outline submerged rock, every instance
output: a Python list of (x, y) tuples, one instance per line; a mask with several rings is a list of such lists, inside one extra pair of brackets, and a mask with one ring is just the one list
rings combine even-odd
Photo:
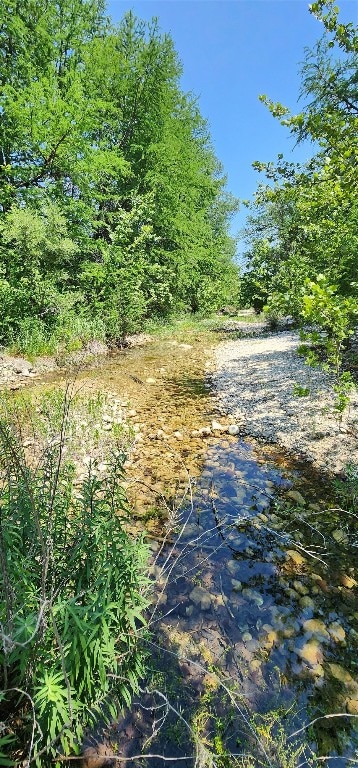
[(202, 610), (210, 610), (212, 601), (210, 593), (201, 586), (195, 586), (191, 592), (189, 596), (192, 602), (196, 605), (200, 605)]
[(323, 654), (319, 642), (315, 639), (311, 639), (301, 647), (295, 647), (294, 652), (307, 664), (312, 667), (313, 667), (321, 663), (323, 659)]
[(358, 685), (355, 681), (350, 673), (344, 668), (340, 665), (335, 663), (329, 663), (328, 665), (331, 675), (336, 679), (346, 685), (350, 687), (352, 686), (358, 688)]
[(304, 506), (306, 502), (304, 498), (300, 492), (296, 490), (290, 490), (285, 494), (287, 498), (291, 499), (299, 505)]
[(339, 623), (340, 622), (334, 622), (328, 627), (328, 631), (332, 639), (336, 642), (344, 642), (346, 634), (344, 629), (343, 628)]
[(349, 540), (349, 538), (346, 532), (340, 529), (337, 529), (333, 531), (332, 536), (337, 543), (347, 544)]
[(308, 632), (313, 634), (322, 638), (329, 639), (330, 635), (323, 621), (316, 619), (312, 618), (304, 622), (303, 627), (304, 631), (308, 633)]
[(349, 699), (346, 703), (346, 709), (349, 714), (356, 715), (358, 716), (358, 699)]
[(287, 550), (286, 555), (287, 558), (293, 560), (293, 562), (297, 565), (301, 565), (305, 563), (305, 559), (300, 553), (295, 550)]

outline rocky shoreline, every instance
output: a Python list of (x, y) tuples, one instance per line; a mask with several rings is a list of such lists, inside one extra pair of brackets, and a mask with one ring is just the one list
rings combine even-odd
[(358, 394), (356, 390), (351, 393), (351, 403), (340, 422), (334, 407), (333, 378), (320, 368), (309, 367), (297, 353), (299, 341), (297, 333), (291, 331), (270, 336), (246, 338), (221, 343), (215, 350), (212, 379), (221, 412), (231, 416), (239, 426), (241, 434), (247, 435), (277, 444), (321, 470), (335, 474), (344, 472), (347, 464), (358, 463)]

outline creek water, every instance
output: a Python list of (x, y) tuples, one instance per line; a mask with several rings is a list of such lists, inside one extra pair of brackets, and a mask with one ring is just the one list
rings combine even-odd
[[(213, 339), (196, 338), (186, 343), (165, 341), (125, 353), (78, 377), (82, 392), (104, 392), (117, 403), (121, 397), (137, 436), (134, 451), (128, 464), (128, 491), (137, 525), (150, 531), (155, 598), (149, 618), (152, 635), (147, 642), (151, 672), (144, 684), (148, 691), (107, 734), (115, 752), (128, 758), (142, 751), (175, 759), (169, 765), (192, 768), (195, 750), (210, 748), (220, 768), (247, 765), (297, 766), (310, 763), (314, 756), (325, 757), (338, 768), (358, 758), (357, 716), (358, 712), (358, 622), (357, 585), (358, 545), (356, 518), (335, 507), (332, 484), (274, 447), (226, 435), (198, 436), (197, 431), (215, 416), (215, 397), (205, 376), (205, 365)], [(164, 498), (167, 509), (176, 509), (174, 529), (167, 535), (159, 509)], [(166, 763), (159, 757), (128, 761), (126, 765), (160, 767)], [(203, 755), (197, 754), (197, 766), (206, 766)]]
[[(195, 720), (195, 710), (201, 710), (204, 721), (203, 734), (232, 754), (255, 749), (253, 763), (282, 765), (294, 746), (303, 748), (297, 763), (309, 763), (313, 755), (330, 757), (334, 765), (343, 765), (357, 753), (358, 741), (355, 720), (348, 716), (357, 712), (357, 605), (353, 572), (357, 562), (357, 540), (353, 525), (342, 519), (342, 513), (331, 508), (319, 485), (319, 477), (303, 477), (303, 469), (277, 451), (237, 439), (235, 445), (221, 438), (209, 448), (202, 473), (194, 488), (191, 504), (183, 509), (180, 532), (171, 551), (165, 549), (157, 559), (155, 578), (162, 586), (159, 609), (162, 614), (157, 632), (162, 664), (170, 666), (165, 683), (171, 691), (176, 674), (187, 686), (187, 701), (176, 691), (183, 708)], [(173, 741), (172, 726), (157, 738), (166, 754), (188, 754)], [(178, 655), (176, 673), (166, 657), (174, 652)], [(293, 487), (305, 495), (305, 505), (297, 504), (298, 493), (290, 491)], [(247, 722), (255, 724), (256, 744)], [(324, 717), (347, 712), (347, 717)], [(222, 765), (236, 765), (234, 757)], [(207, 707), (199, 702), (210, 699)]]

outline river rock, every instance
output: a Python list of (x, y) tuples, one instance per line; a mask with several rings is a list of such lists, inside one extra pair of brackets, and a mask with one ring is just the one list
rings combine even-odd
[(307, 595), (309, 591), (307, 587), (301, 582), (297, 580), (296, 579), (293, 583), (293, 587), (297, 593), (299, 593), (301, 595)]
[(195, 605), (200, 605), (202, 610), (210, 610), (211, 606), (211, 596), (209, 592), (200, 586), (195, 586), (189, 595), (189, 597)]
[(348, 589), (352, 589), (353, 587), (357, 586), (358, 582), (353, 578), (346, 574), (345, 574), (341, 577), (340, 581), (341, 585)]
[(295, 550), (287, 550), (286, 555), (287, 559), (291, 559), (297, 565), (301, 565), (305, 562), (305, 558), (298, 552)]
[(349, 538), (346, 532), (340, 529), (337, 529), (333, 531), (332, 536), (335, 540), (337, 543), (346, 544), (349, 542)]
[(322, 662), (323, 656), (319, 642), (315, 639), (310, 639), (301, 647), (295, 647), (294, 652), (307, 664), (312, 667), (313, 667)]
[(32, 366), (30, 362), (22, 358), (16, 358), (13, 364), (13, 368), (15, 372), (15, 373), (24, 375), (29, 374), (32, 370)]
[(214, 420), (211, 423), (211, 427), (212, 431), (216, 431), (223, 432), (227, 431), (227, 427), (218, 422)]
[(329, 639), (330, 635), (323, 621), (317, 619), (311, 618), (313, 619), (306, 620), (303, 624), (303, 628), (306, 633), (312, 633), (312, 635), (319, 636), (320, 638)]
[(237, 560), (232, 559), (227, 562), (227, 568), (232, 575), (236, 574), (240, 566)]
[(304, 498), (299, 491), (295, 490), (290, 490), (285, 494), (287, 498), (291, 499), (296, 503), (301, 506), (304, 506), (306, 502)]
[(243, 597), (244, 596), (250, 600), (254, 601), (258, 607), (262, 606), (264, 601), (264, 599), (262, 595), (254, 590), (250, 588), (246, 588), (242, 590)]
[(240, 430), (239, 426), (235, 424), (231, 424), (228, 428), (228, 432), (231, 436), (235, 436), (239, 434)]
[(113, 760), (114, 754), (112, 749), (106, 745), (102, 744), (97, 744), (99, 745), (86, 747), (84, 750), (82, 759), (80, 764), (82, 768), (102, 768), (105, 766), (113, 765)]
[(242, 634), (242, 641), (246, 643), (250, 642), (253, 639), (251, 634), (247, 631)]
[(304, 595), (306, 596), (301, 597), (299, 601), (300, 606), (305, 609), (310, 609), (314, 610), (315, 606), (315, 604), (313, 600), (308, 595)]
[(173, 435), (177, 440), (182, 441), (183, 439), (183, 434), (179, 430), (174, 432), (173, 431)]
[(332, 639), (336, 642), (344, 642), (345, 640), (345, 631), (341, 625), (337, 622), (333, 622), (328, 628), (328, 631)]
[(358, 699), (349, 699), (346, 703), (346, 709), (349, 714), (358, 716)]
[(242, 582), (238, 580), (234, 579), (232, 579), (231, 582), (232, 586), (232, 590), (235, 592), (238, 592), (242, 590)]
[(344, 668), (340, 665), (335, 663), (329, 663), (328, 666), (330, 670), (332, 676), (336, 679), (349, 687), (353, 686), (353, 688), (357, 687), (357, 684), (349, 672)]
[(203, 427), (198, 430), (199, 435), (202, 436), (208, 436), (212, 434), (211, 428), (207, 426), (208, 427)]

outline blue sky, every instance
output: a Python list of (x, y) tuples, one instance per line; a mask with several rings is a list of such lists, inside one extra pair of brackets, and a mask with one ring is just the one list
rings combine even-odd
[[(110, 0), (107, 6), (109, 14), (114, 21), (119, 21), (125, 12), (131, 9), (138, 17), (148, 20), (157, 15), (162, 32), (170, 33), (183, 66), (182, 88), (198, 96), (201, 114), (208, 120), (215, 151), (228, 174), (228, 189), (241, 199), (251, 199), (260, 177), (250, 166), (254, 160), (274, 160), (280, 151), (291, 159), (304, 160), (309, 156), (310, 146), (296, 148), (292, 154), (293, 142), (288, 133), (258, 100), (258, 96), (263, 93), (297, 111), (300, 85), (299, 66), (303, 59), (305, 47), (312, 47), (323, 31), (322, 25), (310, 14), (306, 0), (139, 0), (132, 1)], [(354, 0), (338, 0), (343, 20), (358, 22), (358, 3)], [(233, 233), (244, 223), (246, 209), (242, 207), (233, 224)]]

